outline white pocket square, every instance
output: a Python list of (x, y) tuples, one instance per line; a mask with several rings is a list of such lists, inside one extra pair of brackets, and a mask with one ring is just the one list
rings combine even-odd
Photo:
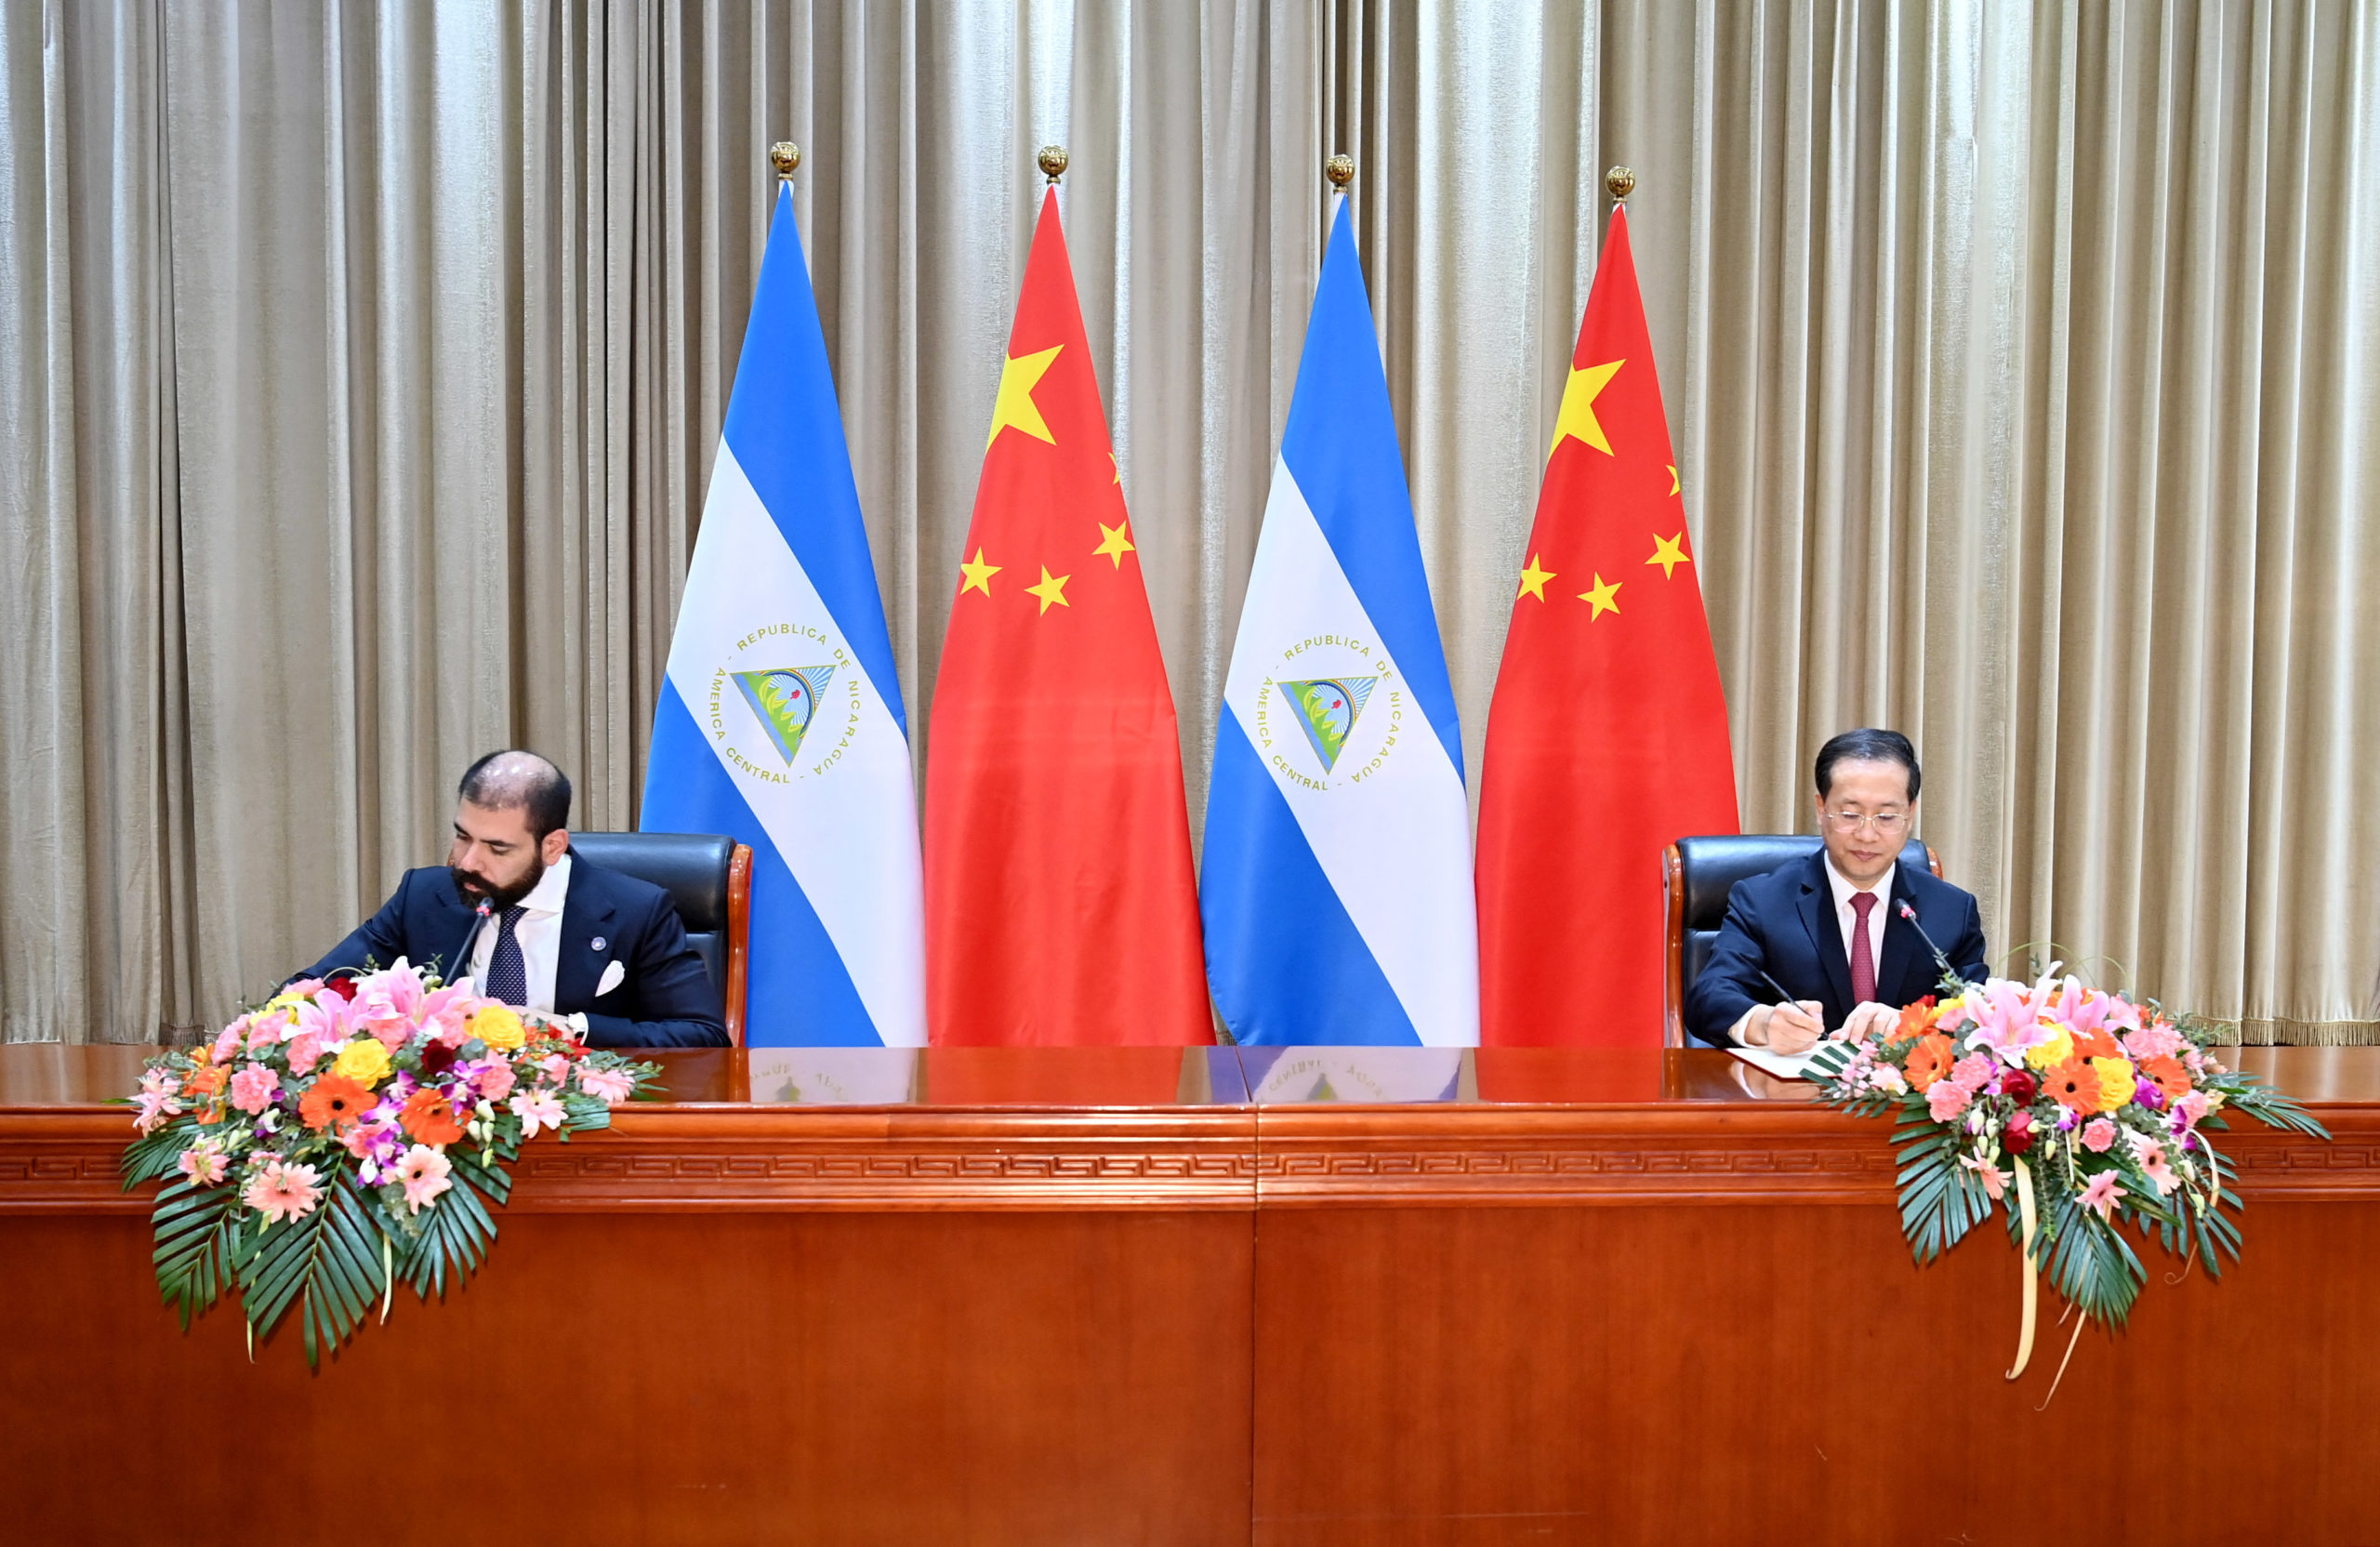
[(614, 960), (608, 964), (601, 977), (596, 992), (598, 998), (607, 995), (619, 986), (626, 977), (625, 966), (621, 961)]

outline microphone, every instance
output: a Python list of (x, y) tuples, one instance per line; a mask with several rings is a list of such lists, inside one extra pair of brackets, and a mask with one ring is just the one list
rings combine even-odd
[(1942, 950), (1919, 922), (1918, 915), (1911, 903), (1905, 898), (1899, 901), (1897, 909), (1899, 916), (1915, 929), (1936, 960), (1944, 983), (1967, 981), (1960, 974)]
[(483, 898), (474, 911), (469, 924), (461, 940), (454, 964), (456, 972), (444, 979), (450, 985), (458, 981), (467, 969), (473, 945), (481, 930), (492, 914), (492, 905), (490, 899)]

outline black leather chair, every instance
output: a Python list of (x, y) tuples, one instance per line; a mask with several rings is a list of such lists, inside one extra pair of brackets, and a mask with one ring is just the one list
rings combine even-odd
[[(1746, 835), (1686, 837), (1665, 848), (1664, 887), (1668, 919), (1665, 1044), (1672, 1047), (1694, 1046), (1685, 1031), (1683, 1014), (1686, 989), (1709, 960), (1726, 911), (1729, 892), (1738, 881), (1766, 873), (1816, 853), (1822, 845), (1817, 835)], [(1904, 848), (1898, 863), (1929, 870), (1937, 879), (1942, 874), (1941, 863), (1929, 847), (1913, 839)]]
[(655, 884), (669, 893), (691, 940), (721, 991), (730, 1046), (743, 1047), (747, 994), (751, 851), (726, 835), (571, 831), (572, 852), (591, 863)]

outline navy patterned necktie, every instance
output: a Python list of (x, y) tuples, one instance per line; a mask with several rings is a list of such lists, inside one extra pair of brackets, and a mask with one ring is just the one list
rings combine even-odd
[(483, 993), (488, 998), (509, 1006), (524, 1006), (526, 998), (525, 963), (523, 954), (515, 933), (517, 922), (525, 911), (525, 906), (514, 905), (501, 914), (498, 935), (493, 949), (483, 985)]

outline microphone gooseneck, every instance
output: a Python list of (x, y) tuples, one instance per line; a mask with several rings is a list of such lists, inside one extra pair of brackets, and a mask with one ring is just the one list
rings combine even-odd
[(460, 981), (467, 972), (472, 946), (482, 928), (493, 913), (491, 900), (483, 898), (473, 911), (470, 921), (461, 940), (453, 964), (455, 972), (443, 975), (443, 980), (450, 985)]
[(1897, 910), (1900, 916), (1915, 929), (1936, 960), (1944, 984), (1953, 981), (1964, 982), (1963, 975), (1959, 973), (1939, 946), (1919, 922), (1918, 914), (1910, 901), (1905, 898), (1898, 900)]

